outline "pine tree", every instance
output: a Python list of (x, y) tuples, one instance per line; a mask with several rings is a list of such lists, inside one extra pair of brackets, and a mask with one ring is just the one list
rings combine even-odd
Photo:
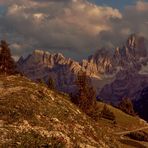
[(54, 88), (55, 90), (55, 83), (51, 76), (49, 76), (48, 83), (49, 88), (53, 90)]
[(72, 98), (72, 102), (74, 103), (80, 108), (87, 114), (92, 117), (92, 118), (97, 119), (99, 115), (98, 116), (96, 98), (96, 94), (92, 86), (91, 85), (90, 79), (86, 76), (86, 73), (82, 72), (81, 71), (78, 75), (76, 83), (78, 90), (76, 94), (71, 97)]
[(16, 72), (16, 66), (14, 61), (12, 57), (11, 58), (11, 54), (8, 43), (6, 41), (2, 40), (0, 43), (0, 73), (5, 74), (15, 74)]

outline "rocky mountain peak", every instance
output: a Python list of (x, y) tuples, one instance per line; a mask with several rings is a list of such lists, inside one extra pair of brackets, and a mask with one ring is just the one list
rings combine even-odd
[(137, 98), (137, 94), (142, 88), (147, 86), (148, 82), (148, 78), (147, 76), (148, 74), (146, 69), (147, 69), (148, 62), (146, 45), (145, 42), (145, 38), (143, 37), (138, 36), (134, 34), (133, 34), (129, 36), (125, 45), (121, 48), (117, 48), (115, 49), (114, 60), (113, 60), (115, 64), (116, 69), (119, 67), (121, 67), (119, 71), (118, 70), (114, 81), (110, 84), (105, 85), (105, 86), (100, 92), (100, 96), (106, 100), (107, 101), (114, 103), (118, 102), (122, 98), (126, 96), (130, 97), (131, 99), (135, 99)]
[(33, 51), (33, 55), (43, 55), (44, 53), (44, 51), (42, 50), (37, 49)]
[(147, 50), (145, 40), (146, 39), (142, 36), (140, 36), (133, 34), (131, 35), (130, 35), (127, 41), (126, 45), (130, 53), (137, 57), (145, 57), (147, 54)]
[(131, 34), (128, 38), (127, 41), (126, 45), (127, 43), (127, 47), (129, 47), (133, 49), (136, 47), (136, 43), (137, 37), (135, 34)]
[[(82, 66), (86, 68), (87, 69), (86, 71), (90, 70), (91, 68), (91, 72), (95, 73), (96, 75), (103, 74), (113, 74), (117, 73), (119, 69), (134, 69), (139, 71), (141, 68), (143, 64), (141, 61), (142, 58), (144, 62), (146, 60), (147, 52), (145, 41), (145, 37), (141, 37), (135, 34), (131, 34), (123, 46), (117, 47), (114, 49), (110, 49), (102, 48), (96, 51), (96, 53), (88, 57), (88, 61), (87, 62), (85, 61), (82, 62)], [(147, 63), (146, 61), (145, 63)]]

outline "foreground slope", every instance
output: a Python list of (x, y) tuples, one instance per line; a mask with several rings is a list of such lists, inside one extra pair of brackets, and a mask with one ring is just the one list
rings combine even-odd
[[(118, 148), (127, 147), (127, 145), (120, 141), (122, 137), (115, 133), (121, 133), (128, 130), (140, 129), (146, 126), (144, 122), (137, 117), (132, 117), (113, 107), (108, 105), (110, 109), (116, 116), (117, 123), (115, 126), (112, 122), (105, 119), (100, 119), (97, 122), (91, 119), (73, 104), (70, 102), (70, 98), (65, 94), (62, 94), (55, 91), (50, 90), (43, 84), (37, 84), (24, 77), (20, 76), (6, 76), (0, 75), (0, 147), (32, 147), (30, 148), (39, 147), (60, 147), (73, 148), (77, 147), (84, 148), (84, 147), (89, 148), (93, 147), (96, 148)], [(100, 111), (102, 110), (104, 103), (98, 103)], [(126, 138), (123, 140), (127, 140)]]
[(103, 147), (107, 148), (112, 146), (117, 147), (118, 143), (107, 131), (107, 127), (102, 130), (98, 123), (96, 123), (83, 113), (74, 105), (70, 102), (68, 96), (50, 90), (42, 84), (38, 84), (34, 83), (26, 78), (19, 76), (2, 76), (1, 74), (0, 79), (0, 147), (38, 147), (36, 146), (43, 147), (81, 147)]

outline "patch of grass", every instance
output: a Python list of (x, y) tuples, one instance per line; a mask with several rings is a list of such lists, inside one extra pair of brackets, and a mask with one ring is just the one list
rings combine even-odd
[[(142, 126), (140, 122), (138, 117), (134, 117), (125, 113), (117, 108), (114, 107), (110, 105), (107, 105), (107, 106), (112, 113), (113, 111), (114, 116), (115, 114), (116, 120), (116, 121), (118, 125), (119, 126), (130, 129), (130, 128), (132, 129), (137, 127), (141, 127)], [(100, 102), (98, 102), (98, 107), (101, 113), (102, 108), (103, 110), (104, 104), (105, 103)]]

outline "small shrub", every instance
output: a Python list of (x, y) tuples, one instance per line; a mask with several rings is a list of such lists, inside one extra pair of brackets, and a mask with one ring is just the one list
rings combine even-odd
[(39, 78), (35, 81), (38, 83), (43, 86), (47, 86), (44, 80)]
[(48, 87), (53, 90), (55, 89), (55, 83), (51, 76), (49, 76), (48, 83)]
[(110, 110), (107, 106), (108, 105), (104, 105), (103, 110), (101, 112), (100, 117), (103, 118), (114, 121), (117, 121), (115, 120), (116, 118), (113, 112), (111, 111)]
[(131, 100), (128, 98), (123, 98), (119, 104), (118, 107), (120, 109), (124, 112), (128, 114), (133, 116), (136, 115), (133, 108), (133, 104)]

